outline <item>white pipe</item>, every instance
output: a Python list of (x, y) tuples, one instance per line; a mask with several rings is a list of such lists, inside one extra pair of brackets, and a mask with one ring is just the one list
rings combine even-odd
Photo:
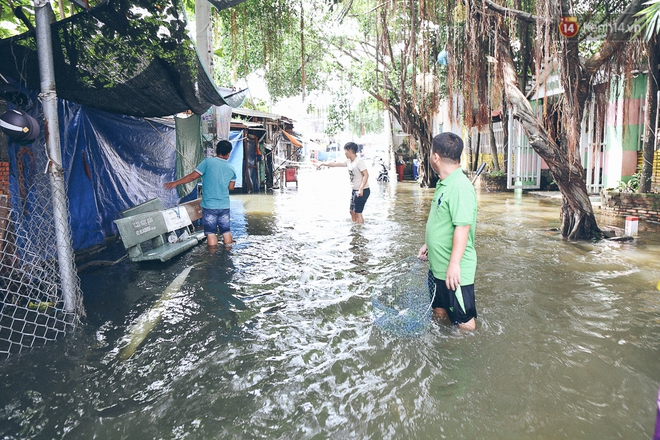
[(193, 266), (189, 266), (184, 269), (172, 282), (164, 291), (159, 300), (150, 308), (141, 314), (127, 332), (126, 336), (123, 340), (125, 344), (119, 353), (119, 359), (125, 360), (131, 357), (150, 332), (158, 323), (172, 300), (176, 298), (182, 287)]

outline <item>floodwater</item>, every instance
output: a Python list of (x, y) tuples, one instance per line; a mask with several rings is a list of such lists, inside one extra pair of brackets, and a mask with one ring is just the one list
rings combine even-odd
[[(559, 201), (527, 194), (480, 192), (477, 233), (478, 269), (476, 284), (479, 324), (475, 333), (465, 333), (436, 321), (425, 336), (402, 340), (373, 327), (370, 298), (395, 263), (416, 254), (423, 242), (425, 222), (432, 193), (409, 182), (379, 186), (374, 180), (363, 226), (350, 224), (348, 209), (348, 180), (345, 169), (300, 172), (299, 185), (273, 195), (233, 196), (232, 226), (236, 242), (232, 249), (210, 253), (204, 244), (165, 264), (138, 265), (125, 260), (115, 266), (81, 272), (87, 315), (85, 325), (73, 336), (0, 363), (0, 437), (4, 439), (413, 439), (463, 438), (482, 439), (647, 439), (652, 436), (660, 374), (660, 227), (641, 222), (639, 238), (633, 243), (563, 241), (553, 229), (559, 226)], [(167, 302), (161, 319), (129, 359), (122, 360), (118, 353), (131, 325), (156, 302), (175, 277), (189, 266), (193, 267), (179, 294)], [(623, 227), (623, 220), (603, 216), (599, 224)], [(114, 260), (124, 252), (120, 245), (105, 257)]]

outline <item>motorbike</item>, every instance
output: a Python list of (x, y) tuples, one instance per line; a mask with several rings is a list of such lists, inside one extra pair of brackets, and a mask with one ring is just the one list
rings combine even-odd
[(380, 170), (379, 174), (377, 178), (377, 182), (389, 182), (388, 168), (382, 159), (378, 159), (378, 163), (380, 166)]

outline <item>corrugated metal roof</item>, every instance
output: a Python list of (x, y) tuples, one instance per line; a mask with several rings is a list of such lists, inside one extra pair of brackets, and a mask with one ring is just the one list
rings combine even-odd
[(232, 110), (232, 115), (239, 115), (249, 117), (253, 117), (265, 119), (278, 120), (283, 120), (291, 123), (294, 121), (287, 117), (282, 115), (264, 112), (243, 108), (236, 108)]

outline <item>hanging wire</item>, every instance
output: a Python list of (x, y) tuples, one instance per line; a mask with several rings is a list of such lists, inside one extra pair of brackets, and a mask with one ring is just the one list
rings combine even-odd
[(172, 147), (182, 158), (190, 167), (195, 168), (197, 164), (192, 164), (185, 156), (185, 155), (178, 150), (175, 145), (156, 128), (148, 119), (144, 119), (153, 129), (156, 133)]

